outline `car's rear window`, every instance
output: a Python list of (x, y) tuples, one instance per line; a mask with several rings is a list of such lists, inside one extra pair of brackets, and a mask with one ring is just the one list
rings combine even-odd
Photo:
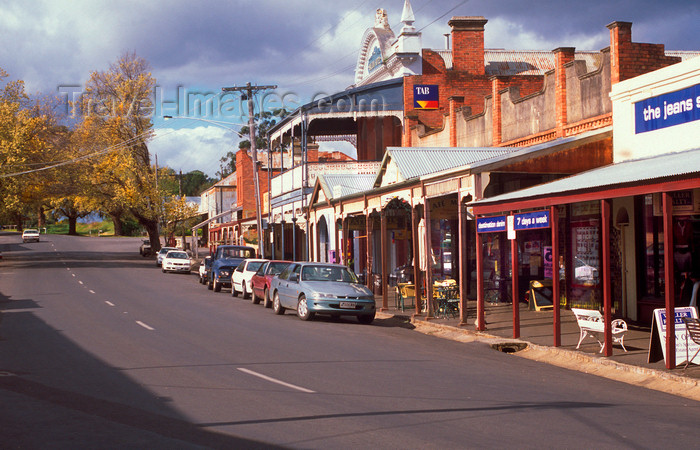
[(249, 263), (247, 267), (247, 271), (251, 272), (253, 271), (257, 271), (264, 263), (264, 261), (260, 261), (262, 262), (253, 262)]
[(289, 264), (290, 263), (284, 262), (272, 262), (271, 264), (270, 262), (270, 267), (268, 273), (271, 275), (277, 275), (281, 273)]

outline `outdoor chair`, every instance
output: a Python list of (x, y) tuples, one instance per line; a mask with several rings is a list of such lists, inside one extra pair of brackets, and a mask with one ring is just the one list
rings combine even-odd
[(683, 317), (682, 319), (686, 326), (687, 332), (685, 339), (686, 339), (686, 364), (683, 370), (685, 370), (692, 360), (700, 353), (700, 348), (696, 351), (692, 358), (689, 358), (689, 346), (688, 339), (690, 338), (695, 344), (700, 345), (700, 320), (696, 318)]
[(398, 295), (398, 301), (397, 310), (399, 306), (403, 312), (405, 311), (406, 301), (409, 300), (411, 301), (411, 306), (415, 306), (416, 290), (415, 285), (407, 283), (400, 283), (397, 285)]

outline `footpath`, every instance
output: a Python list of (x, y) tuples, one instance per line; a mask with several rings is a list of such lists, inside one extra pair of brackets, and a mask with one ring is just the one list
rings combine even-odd
[(582, 372), (694, 400), (700, 401), (700, 366), (690, 365), (685, 369), (681, 366), (673, 370), (666, 369), (663, 360), (653, 363), (647, 363), (649, 330), (631, 328), (625, 339), (626, 352), (619, 346), (614, 346), (613, 357), (600, 356), (600, 348), (596, 340), (586, 339), (579, 350), (575, 349), (579, 336), (579, 328), (571, 312), (562, 310), (562, 346), (555, 347), (545, 341), (553, 341), (551, 315), (521, 310), (521, 339), (512, 339), (512, 304), (486, 308), (487, 331), (483, 332), (476, 331), (472, 319), (464, 326), (459, 326), (459, 320), (452, 318), (427, 320), (419, 316), (414, 317), (409, 311), (389, 310), (377, 312), (377, 319), (394, 320), (411, 324), (415, 331), (445, 339), (463, 342), (477, 342), (489, 346), (494, 350), (576, 371)]

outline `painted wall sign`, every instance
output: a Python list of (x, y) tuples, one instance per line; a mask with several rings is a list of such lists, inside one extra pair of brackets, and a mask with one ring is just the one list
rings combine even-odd
[(494, 216), (492, 217), (485, 217), (477, 219), (477, 232), (481, 233), (490, 232), (501, 232), (506, 230), (506, 216)]
[(697, 120), (700, 120), (700, 85), (696, 85), (685, 89), (661, 95), (654, 97), (635, 103), (635, 133), (637, 134), (683, 124)]
[(420, 109), (424, 110), (431, 109), (438, 109), (439, 105), (439, 90), (438, 85), (414, 85), (413, 89), (414, 107), (416, 109)]
[(383, 61), (381, 51), (378, 45), (373, 48), (373, 49), (368, 61), (367, 65), (367, 69), (368, 73), (371, 73), (379, 67)]
[(514, 230), (523, 230), (543, 228), (550, 228), (550, 213), (547, 209), (542, 211), (530, 212), (515, 215), (514, 226)]

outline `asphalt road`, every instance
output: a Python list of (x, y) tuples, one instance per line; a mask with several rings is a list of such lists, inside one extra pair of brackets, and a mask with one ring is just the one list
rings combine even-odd
[(18, 234), (1, 234), (0, 239), (0, 439), (0, 448), (249, 448), (260, 447), (317, 448), (653, 448), (695, 445), (700, 403), (497, 352), (480, 343), (460, 343), (424, 335), (395, 319), (377, 321), (368, 327), (352, 319), (300, 321), (291, 312), (281, 317), (249, 301), (231, 297), (229, 290), (217, 294), (198, 284), (196, 275), (162, 274), (152, 259), (138, 256), (139, 239), (43, 236), (40, 243), (22, 244)]

